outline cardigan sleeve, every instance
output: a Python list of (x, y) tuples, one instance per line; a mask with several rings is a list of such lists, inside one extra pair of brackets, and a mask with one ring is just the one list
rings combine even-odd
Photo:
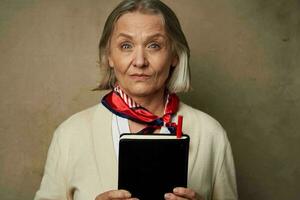
[(55, 132), (51, 143), (48, 152), (44, 173), (40, 187), (36, 194), (34, 200), (67, 200), (67, 187), (66, 174), (67, 152), (68, 146), (67, 141), (65, 137), (67, 136), (63, 134), (63, 127), (59, 127)]
[(224, 153), (223, 160), (220, 167), (218, 172), (217, 173), (213, 189), (213, 193), (212, 198), (214, 200), (237, 200), (238, 198), (236, 182), (235, 171), (234, 163), (230, 144), (227, 140), (227, 144), (225, 145), (225, 149)]

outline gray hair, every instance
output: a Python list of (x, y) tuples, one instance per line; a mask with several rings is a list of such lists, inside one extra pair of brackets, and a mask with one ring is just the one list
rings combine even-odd
[(139, 11), (143, 13), (158, 14), (162, 16), (164, 23), (167, 35), (171, 43), (171, 48), (173, 52), (177, 56), (179, 61), (177, 65), (171, 72), (166, 86), (169, 91), (177, 93), (180, 92), (186, 92), (190, 90), (191, 86), (190, 81), (191, 77), (190, 73), (189, 64), (190, 50), (186, 39), (178, 19), (175, 13), (165, 4), (159, 0), (123, 0), (110, 14), (106, 20), (100, 41), (99, 46), (99, 50), (100, 68), (102, 72), (102, 77), (99, 86), (94, 90), (104, 90), (109, 89), (114, 87), (116, 79), (113, 69), (109, 66), (108, 61), (108, 52), (109, 44), (114, 27), (117, 20), (123, 15), (129, 12)]

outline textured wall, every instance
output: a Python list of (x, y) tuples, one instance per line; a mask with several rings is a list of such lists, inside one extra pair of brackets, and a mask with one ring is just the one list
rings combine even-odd
[[(227, 130), (233, 149), (236, 163), (240, 200), (280, 200), (284, 199), (295, 200), (300, 198), (300, 175), (299, 143), (300, 113), (300, 34), (300, 2), (296, 0), (256, 0), (246, 1), (230, 0), (226, 1), (196, 0), (165, 0), (179, 16), (192, 50), (191, 62), (194, 90), (189, 94), (181, 95), (184, 101), (210, 114), (219, 120)], [(99, 73), (97, 67), (97, 42), (106, 16), (118, 1), (90, 0), (0, 0), (0, 89), (1, 93), (0, 112), (0, 200), (27, 200), (32, 199), (41, 179), (48, 146), (55, 128), (69, 115), (98, 102), (101, 94), (89, 91), (97, 84)]]

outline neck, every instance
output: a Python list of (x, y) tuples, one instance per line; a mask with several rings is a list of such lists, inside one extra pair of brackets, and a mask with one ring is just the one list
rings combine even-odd
[(165, 98), (165, 93), (163, 89), (161, 92), (160, 90), (157, 94), (149, 96), (131, 96), (132, 99), (139, 104), (154, 114), (158, 116), (162, 116), (164, 113), (165, 103), (166, 99)]

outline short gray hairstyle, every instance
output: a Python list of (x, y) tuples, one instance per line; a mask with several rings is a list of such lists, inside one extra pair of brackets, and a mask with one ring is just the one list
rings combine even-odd
[(113, 69), (109, 66), (108, 61), (109, 45), (110, 41), (114, 28), (115, 24), (120, 17), (125, 14), (129, 12), (133, 12), (138, 11), (143, 13), (158, 14), (162, 16), (166, 31), (168, 37), (171, 43), (171, 48), (173, 52), (178, 58), (178, 63), (176, 67), (171, 69), (170, 76), (167, 81), (166, 86), (169, 92), (179, 93), (177, 92), (186, 92), (190, 90), (191, 86), (191, 78), (189, 64), (190, 50), (187, 41), (183, 32), (179, 21), (175, 13), (165, 4), (159, 0), (123, 0), (110, 14), (107, 19), (104, 26), (99, 45), (99, 50), (100, 68), (102, 73), (102, 77), (98, 86), (95, 90), (103, 90), (110, 89), (114, 87), (116, 82), (116, 78)]

